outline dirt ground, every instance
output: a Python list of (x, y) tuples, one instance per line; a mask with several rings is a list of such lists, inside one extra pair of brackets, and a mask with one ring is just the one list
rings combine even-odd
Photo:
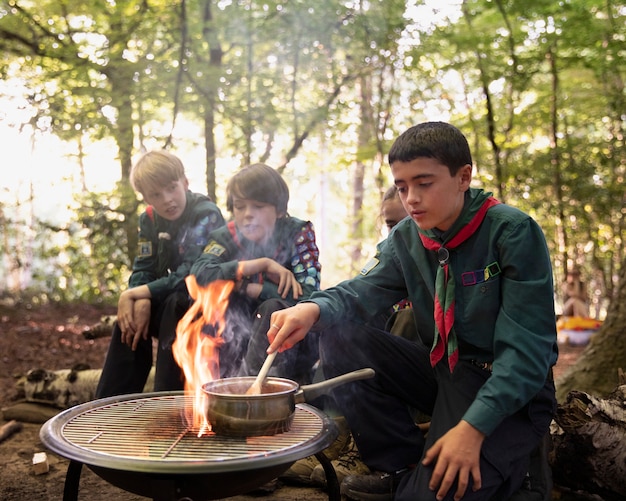
[[(3, 410), (14, 406), (20, 399), (16, 384), (17, 378), (24, 375), (31, 369), (61, 370), (70, 368), (78, 364), (85, 364), (94, 369), (102, 367), (109, 339), (105, 337), (92, 340), (86, 339), (82, 332), (98, 322), (103, 315), (113, 314), (114, 310), (85, 305), (31, 307), (26, 304), (0, 305), (0, 405)], [(21, 430), (14, 433), (0, 443), (0, 501), (22, 501), (27, 500), (54, 501), (62, 499), (65, 478), (69, 461), (47, 450), (39, 438), (40, 423), (23, 422)], [(78, 499), (94, 501), (105, 499), (120, 501), (139, 501), (147, 499), (117, 488), (101, 478), (87, 468), (82, 469)], [(328, 499), (328, 494), (321, 489), (306, 487), (296, 487), (279, 484), (273, 493), (256, 493), (228, 498), (232, 500), (247, 501), (301, 500), (314, 501)], [(582, 348), (562, 345), (560, 360), (556, 368), (556, 376), (575, 361)], [(47, 452), (49, 472), (36, 475), (32, 463), (33, 457), (36, 452)], [(2, 419), (0, 425), (6, 424), (8, 420)]]

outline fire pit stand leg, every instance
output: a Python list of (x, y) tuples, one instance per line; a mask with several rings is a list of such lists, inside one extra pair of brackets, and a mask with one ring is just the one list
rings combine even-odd
[(70, 460), (67, 472), (64, 486), (63, 501), (77, 501), (78, 499), (79, 484), (83, 463), (74, 460)]
[(340, 501), (341, 497), (340, 492), (340, 488), (336, 473), (332, 464), (330, 460), (327, 458), (323, 452), (319, 452), (315, 454), (315, 456), (322, 466), (324, 470), (327, 483), (329, 501)]

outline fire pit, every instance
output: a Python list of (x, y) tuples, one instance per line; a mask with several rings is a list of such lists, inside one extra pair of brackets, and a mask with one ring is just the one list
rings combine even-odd
[(136, 394), (107, 398), (85, 403), (64, 411), (45, 423), (40, 432), (41, 441), (52, 451), (71, 460), (65, 482), (64, 501), (77, 500), (80, 475), (83, 463), (103, 479), (120, 488), (154, 500), (208, 500), (234, 496), (251, 491), (275, 478), (285, 471), (297, 460), (314, 454), (323, 465), (329, 482), (329, 499), (339, 499), (336, 475), (328, 459), (321, 453), (336, 437), (337, 431), (332, 421), (318, 409), (306, 404), (298, 404), (290, 430), (276, 435), (241, 438), (224, 437), (213, 434), (198, 436), (198, 430), (188, 427), (183, 416), (193, 404), (191, 397), (180, 392)]

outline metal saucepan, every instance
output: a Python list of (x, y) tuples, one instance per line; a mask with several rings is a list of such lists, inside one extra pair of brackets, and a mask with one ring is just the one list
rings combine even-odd
[(300, 386), (297, 382), (285, 378), (267, 377), (262, 387), (262, 393), (255, 395), (246, 395), (246, 392), (255, 380), (255, 377), (237, 377), (220, 379), (203, 384), (203, 390), (207, 396), (207, 418), (215, 434), (237, 437), (272, 435), (289, 431), (294, 416), (296, 404), (307, 402), (327, 393), (332, 388), (350, 382), (374, 377), (375, 371), (370, 368), (364, 368), (313, 384)]

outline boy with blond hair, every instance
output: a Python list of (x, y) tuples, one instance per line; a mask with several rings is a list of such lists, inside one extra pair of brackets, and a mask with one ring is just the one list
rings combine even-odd
[(158, 346), (154, 386), (154, 391), (181, 390), (184, 384), (182, 373), (172, 355), (171, 346), (175, 338), (176, 324), (191, 304), (184, 280), (194, 262), (202, 253), (211, 231), (225, 224), (221, 211), (207, 196), (189, 191), (189, 184), (183, 164), (178, 157), (166, 151), (151, 151), (142, 156), (131, 171), (130, 182), (148, 205), (139, 218), (138, 252), (134, 261), (128, 289), (121, 293), (118, 302), (117, 318), (100, 380), (96, 392), (96, 398), (139, 392), (144, 389), (153, 361), (152, 337), (158, 338)]

